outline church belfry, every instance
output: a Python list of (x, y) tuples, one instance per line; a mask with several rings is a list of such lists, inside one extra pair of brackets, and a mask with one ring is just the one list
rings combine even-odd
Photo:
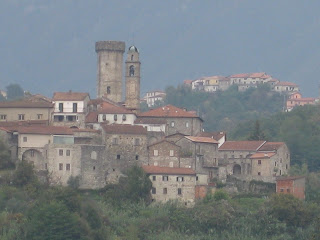
[(139, 111), (140, 107), (140, 67), (141, 63), (139, 60), (139, 51), (135, 46), (131, 46), (128, 50), (126, 63), (125, 61), (126, 74), (125, 79), (126, 77), (126, 97), (125, 104), (126, 108), (136, 111)]

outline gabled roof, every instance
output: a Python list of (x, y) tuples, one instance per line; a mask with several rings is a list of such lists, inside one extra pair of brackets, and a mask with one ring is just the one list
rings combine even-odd
[(98, 113), (103, 114), (134, 114), (133, 112), (129, 110), (122, 106), (119, 106), (119, 105), (104, 101), (99, 104), (99, 106)]
[(232, 78), (259, 78), (266, 79), (271, 77), (272, 76), (268, 75), (264, 72), (259, 72), (257, 73), (246, 73), (234, 74), (229, 77)]
[(202, 132), (197, 135), (200, 137), (206, 137), (216, 139), (214, 140), (218, 141), (226, 135), (226, 133), (224, 132)]
[(158, 119), (146, 118), (138, 118), (133, 122), (136, 124), (153, 124), (157, 125), (166, 124), (166, 120), (162, 119)]
[(88, 123), (97, 123), (98, 121), (98, 112), (90, 112), (86, 115), (85, 120), (85, 122)]
[(146, 135), (147, 133), (147, 129), (141, 126), (125, 124), (115, 124), (109, 125), (105, 124), (101, 124), (102, 127), (106, 134), (125, 134), (142, 135)]
[(226, 141), (226, 142), (222, 144), (219, 148), (219, 150), (224, 150), (239, 151), (243, 150), (244, 151), (256, 151), (267, 141)]
[(177, 145), (170, 141), (168, 141), (164, 139), (162, 140), (161, 140), (149, 145), (148, 147), (156, 145), (163, 143), (168, 143), (175, 146), (180, 148), (181, 147)]
[(285, 86), (298, 87), (298, 85), (294, 83), (290, 82), (279, 82), (274, 86)]
[(201, 137), (189, 136), (185, 136), (185, 138), (193, 142), (202, 143), (218, 144), (218, 143), (215, 139), (207, 137)]
[(262, 152), (275, 151), (285, 144), (284, 142), (266, 142), (265, 144), (258, 149), (258, 151)]
[(257, 152), (259, 153), (255, 153), (250, 156), (251, 159), (258, 159), (269, 158), (275, 155), (277, 153), (271, 152), (267, 153)]
[(41, 101), (37, 102), (31, 101), (21, 100), (19, 101), (11, 101), (5, 102), (7, 101), (1, 101), (0, 104), (0, 108), (53, 108), (53, 104), (50, 102)]
[(20, 134), (31, 134), (50, 135), (73, 135), (73, 130), (67, 127), (49, 126), (14, 126), (12, 127), (2, 127), (12, 132), (17, 132)]
[(55, 92), (53, 96), (53, 101), (82, 101), (87, 97), (89, 97), (89, 95), (88, 93), (74, 92), (71, 91), (67, 92)]
[(162, 107), (161, 107), (145, 112), (139, 114), (138, 116), (141, 117), (162, 117), (167, 118), (165, 117), (174, 118), (201, 118), (197, 116), (194, 112), (187, 111), (183, 109), (176, 107), (172, 105), (167, 105)]
[(190, 168), (176, 168), (164, 167), (152, 166), (148, 166), (144, 165), (143, 167), (142, 165), (143, 170), (148, 174), (159, 174), (176, 175), (196, 175), (195, 171)]

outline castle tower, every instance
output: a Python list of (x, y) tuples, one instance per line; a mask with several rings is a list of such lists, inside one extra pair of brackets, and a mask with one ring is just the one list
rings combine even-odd
[(140, 67), (141, 63), (139, 60), (139, 53), (138, 49), (134, 46), (130, 46), (127, 55), (127, 59), (125, 63), (126, 67), (126, 98), (125, 102), (126, 108), (137, 111), (139, 111), (140, 107)]
[(122, 102), (122, 74), (123, 58), (123, 54), (125, 50), (125, 43), (120, 41), (100, 41), (95, 43), (95, 50), (97, 54), (98, 59), (97, 70), (97, 98), (105, 97), (115, 102)]

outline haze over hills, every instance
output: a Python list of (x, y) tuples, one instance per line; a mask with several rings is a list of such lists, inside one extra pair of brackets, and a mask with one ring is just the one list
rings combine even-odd
[(244, 72), (265, 72), (283, 81), (297, 82), (305, 96), (318, 96), (318, 84), (320, 52), (317, 47), (320, 39), (318, 10), (320, 6), (320, 1), (311, 1), (307, 3), (295, 0), (278, 2), (246, 0), (218, 1), (204, 1), (178, 0), (165, 2), (151, 1), (59, 1), (19, 1), (5, 0), (0, 2), (0, 62), (0, 90), (10, 83), (18, 83), (26, 90), (51, 96), (54, 91), (89, 91), (93, 98), (96, 94), (96, 54), (94, 50), (95, 42), (101, 40), (125, 40), (127, 47), (134, 43), (140, 50), (142, 65), (142, 92), (156, 88), (164, 89), (168, 84), (177, 85), (187, 79), (194, 79), (202, 76), (215, 75), (227, 75)]

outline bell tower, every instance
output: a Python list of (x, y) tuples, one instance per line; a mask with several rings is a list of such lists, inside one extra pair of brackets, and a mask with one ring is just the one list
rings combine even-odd
[(140, 107), (140, 67), (141, 63), (139, 60), (139, 50), (134, 46), (129, 47), (125, 64), (126, 70), (125, 76), (126, 80), (126, 97), (125, 104), (126, 108), (127, 108), (134, 111), (139, 111)]

